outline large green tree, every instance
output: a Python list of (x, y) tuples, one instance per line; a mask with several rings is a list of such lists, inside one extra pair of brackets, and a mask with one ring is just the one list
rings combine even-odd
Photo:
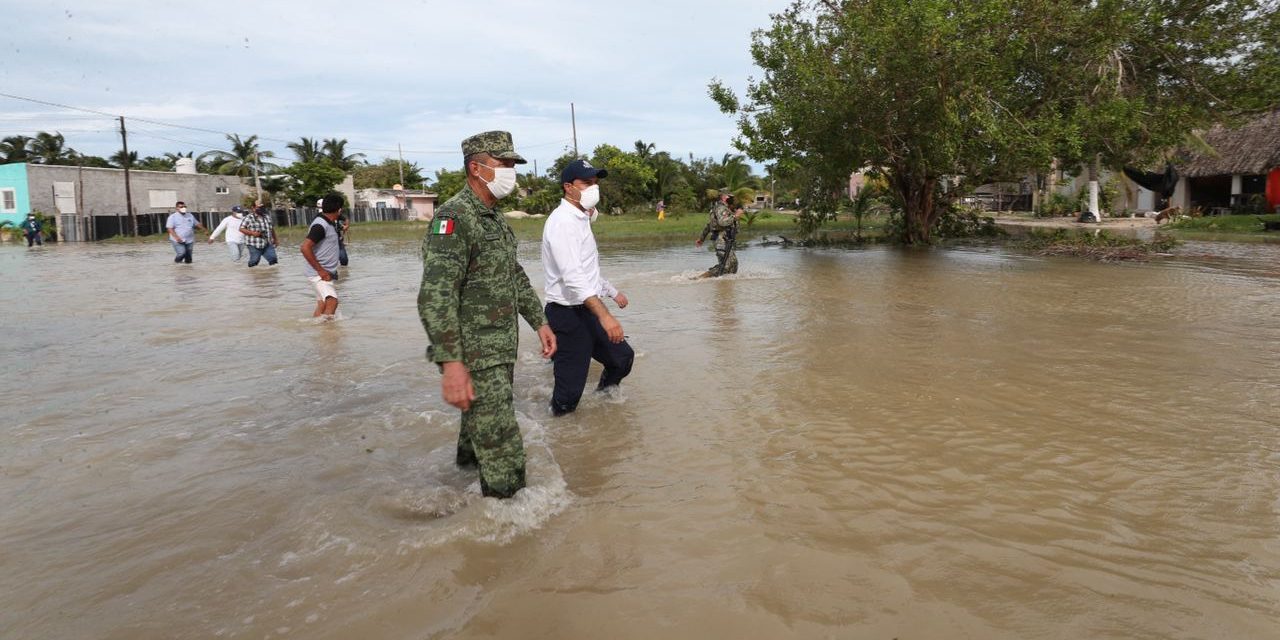
[(426, 187), (438, 196), (438, 202), (443, 203), (450, 199), (466, 186), (466, 178), (464, 170), (449, 170), (442, 168), (435, 172), (434, 180)]
[(654, 169), (637, 154), (625, 152), (613, 145), (601, 144), (594, 149), (590, 160), (593, 166), (607, 170), (609, 175), (600, 182), (601, 201), (598, 207), (603, 213), (647, 203), (651, 196), (656, 176)]
[[(422, 169), (414, 162), (404, 162), (402, 166), (396, 158), (385, 158), (377, 164), (365, 164), (355, 167), (353, 173), (354, 186), (358, 189), (373, 188), (391, 189), (396, 184), (402, 184), (403, 188), (415, 189), (422, 185), (425, 181), (422, 174)], [(403, 184), (401, 182), (401, 170), (403, 165)]]
[(904, 242), (928, 242), (941, 213), (943, 181), (959, 176), (976, 182), (1049, 165), (1054, 156), (1070, 162), (1099, 158), (1111, 165), (1148, 159), (1181, 142), (1189, 131), (1272, 102), (1258, 78), (1275, 71), (1264, 65), (1276, 39), (1263, 33), (1276, 12), (1273, 0), (1093, 0), (1087, 3), (1052, 0), (833, 0), (818, 2), (799, 0), (773, 18), (771, 27), (754, 33), (751, 52), (764, 77), (747, 85), (744, 101), (717, 80), (709, 91), (724, 112), (738, 115), (739, 147), (755, 160), (772, 160), (806, 182), (801, 200), (818, 215), (833, 209), (851, 171), (865, 169), (883, 175), (904, 217)]
[(291, 179), (284, 187), (284, 194), (298, 206), (312, 207), (316, 201), (332, 191), (345, 177), (345, 172), (326, 161), (317, 161), (313, 162), (296, 162), (281, 171)]

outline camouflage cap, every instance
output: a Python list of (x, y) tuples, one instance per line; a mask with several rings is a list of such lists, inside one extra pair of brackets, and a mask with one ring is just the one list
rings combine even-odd
[(527, 161), (515, 152), (511, 134), (506, 131), (495, 130), (477, 134), (463, 140), (461, 146), (464, 157), (477, 153), (487, 153), (496, 158), (513, 160), (518, 164), (523, 164)]

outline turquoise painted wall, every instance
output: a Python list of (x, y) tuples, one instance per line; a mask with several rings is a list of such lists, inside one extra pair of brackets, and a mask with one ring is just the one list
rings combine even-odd
[[(31, 210), (27, 171), (27, 165), (23, 163), (12, 163), (10, 164), (0, 164), (0, 189), (6, 189), (11, 188), (15, 190), (17, 211), (12, 213), (0, 213), (0, 220), (8, 220), (16, 224), (20, 223)], [(0, 200), (0, 207), (4, 202)]]

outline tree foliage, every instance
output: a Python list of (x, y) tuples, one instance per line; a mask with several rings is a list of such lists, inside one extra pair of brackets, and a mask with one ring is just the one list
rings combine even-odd
[(291, 178), (284, 186), (284, 195), (299, 206), (314, 206), (314, 202), (332, 191), (334, 187), (342, 181), (346, 175), (341, 169), (326, 161), (316, 161), (312, 162), (295, 162), (281, 172)]
[(434, 178), (428, 186), (428, 190), (437, 194), (439, 202), (443, 203), (458, 193), (466, 184), (465, 172), (461, 170), (449, 170), (442, 168), (435, 172)]
[(328, 161), (345, 172), (350, 173), (363, 163), (365, 157), (363, 153), (346, 154), (346, 146), (348, 142), (346, 139), (327, 138), (322, 143), (323, 157)]
[[(395, 158), (384, 158), (379, 163), (356, 166), (352, 172), (355, 188), (359, 189), (374, 188), (380, 188), (389, 189), (401, 183), (400, 170), (400, 164)], [(406, 162), (403, 165), (404, 174), (402, 186), (406, 188), (417, 188), (425, 182), (421, 169), (416, 163)]]
[(939, 196), (943, 179), (956, 176), (979, 182), (1049, 165), (1054, 156), (1070, 162), (1098, 157), (1110, 165), (1153, 157), (1180, 143), (1189, 131), (1262, 105), (1274, 105), (1275, 88), (1265, 89), (1259, 79), (1274, 73), (1274, 44), (1268, 44), (1262, 30), (1276, 21), (1271, 0), (1226, 0), (1214, 3), (1179, 0), (1099, 0), (1080, 4), (1047, 0), (912, 0), (852, 0), (817, 2), (799, 0), (773, 18), (771, 27), (754, 33), (751, 53), (764, 78), (749, 83), (743, 100), (717, 80), (709, 92), (724, 112), (738, 115), (739, 148), (758, 161), (774, 160), (789, 175), (803, 178), (806, 207), (821, 214), (855, 169), (883, 175), (903, 214), (905, 242), (927, 242), (940, 217)]
[(256, 162), (259, 172), (266, 173), (279, 172), (280, 166), (262, 159), (274, 158), (274, 152), (260, 150), (256, 134), (243, 139), (237, 134), (226, 135), (231, 147), (231, 151), (214, 150), (203, 153), (197, 158), (198, 162), (206, 162), (209, 169), (215, 173), (226, 175), (234, 175), (244, 178), (252, 176)]

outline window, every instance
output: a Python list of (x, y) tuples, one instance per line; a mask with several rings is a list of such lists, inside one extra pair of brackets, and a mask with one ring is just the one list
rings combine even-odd
[(173, 207), (177, 201), (177, 194), (176, 190), (153, 190), (148, 190), (149, 207), (153, 209), (159, 208), (162, 209)]
[(229, 194), (229, 188), (225, 186), (216, 186), (215, 189), (215, 194)]
[(378, 201), (375, 205), (376, 209), (386, 209), (386, 202), (384, 201)]
[(16, 200), (16, 189), (0, 189), (0, 212), (9, 213), (16, 213), (17, 209)]

